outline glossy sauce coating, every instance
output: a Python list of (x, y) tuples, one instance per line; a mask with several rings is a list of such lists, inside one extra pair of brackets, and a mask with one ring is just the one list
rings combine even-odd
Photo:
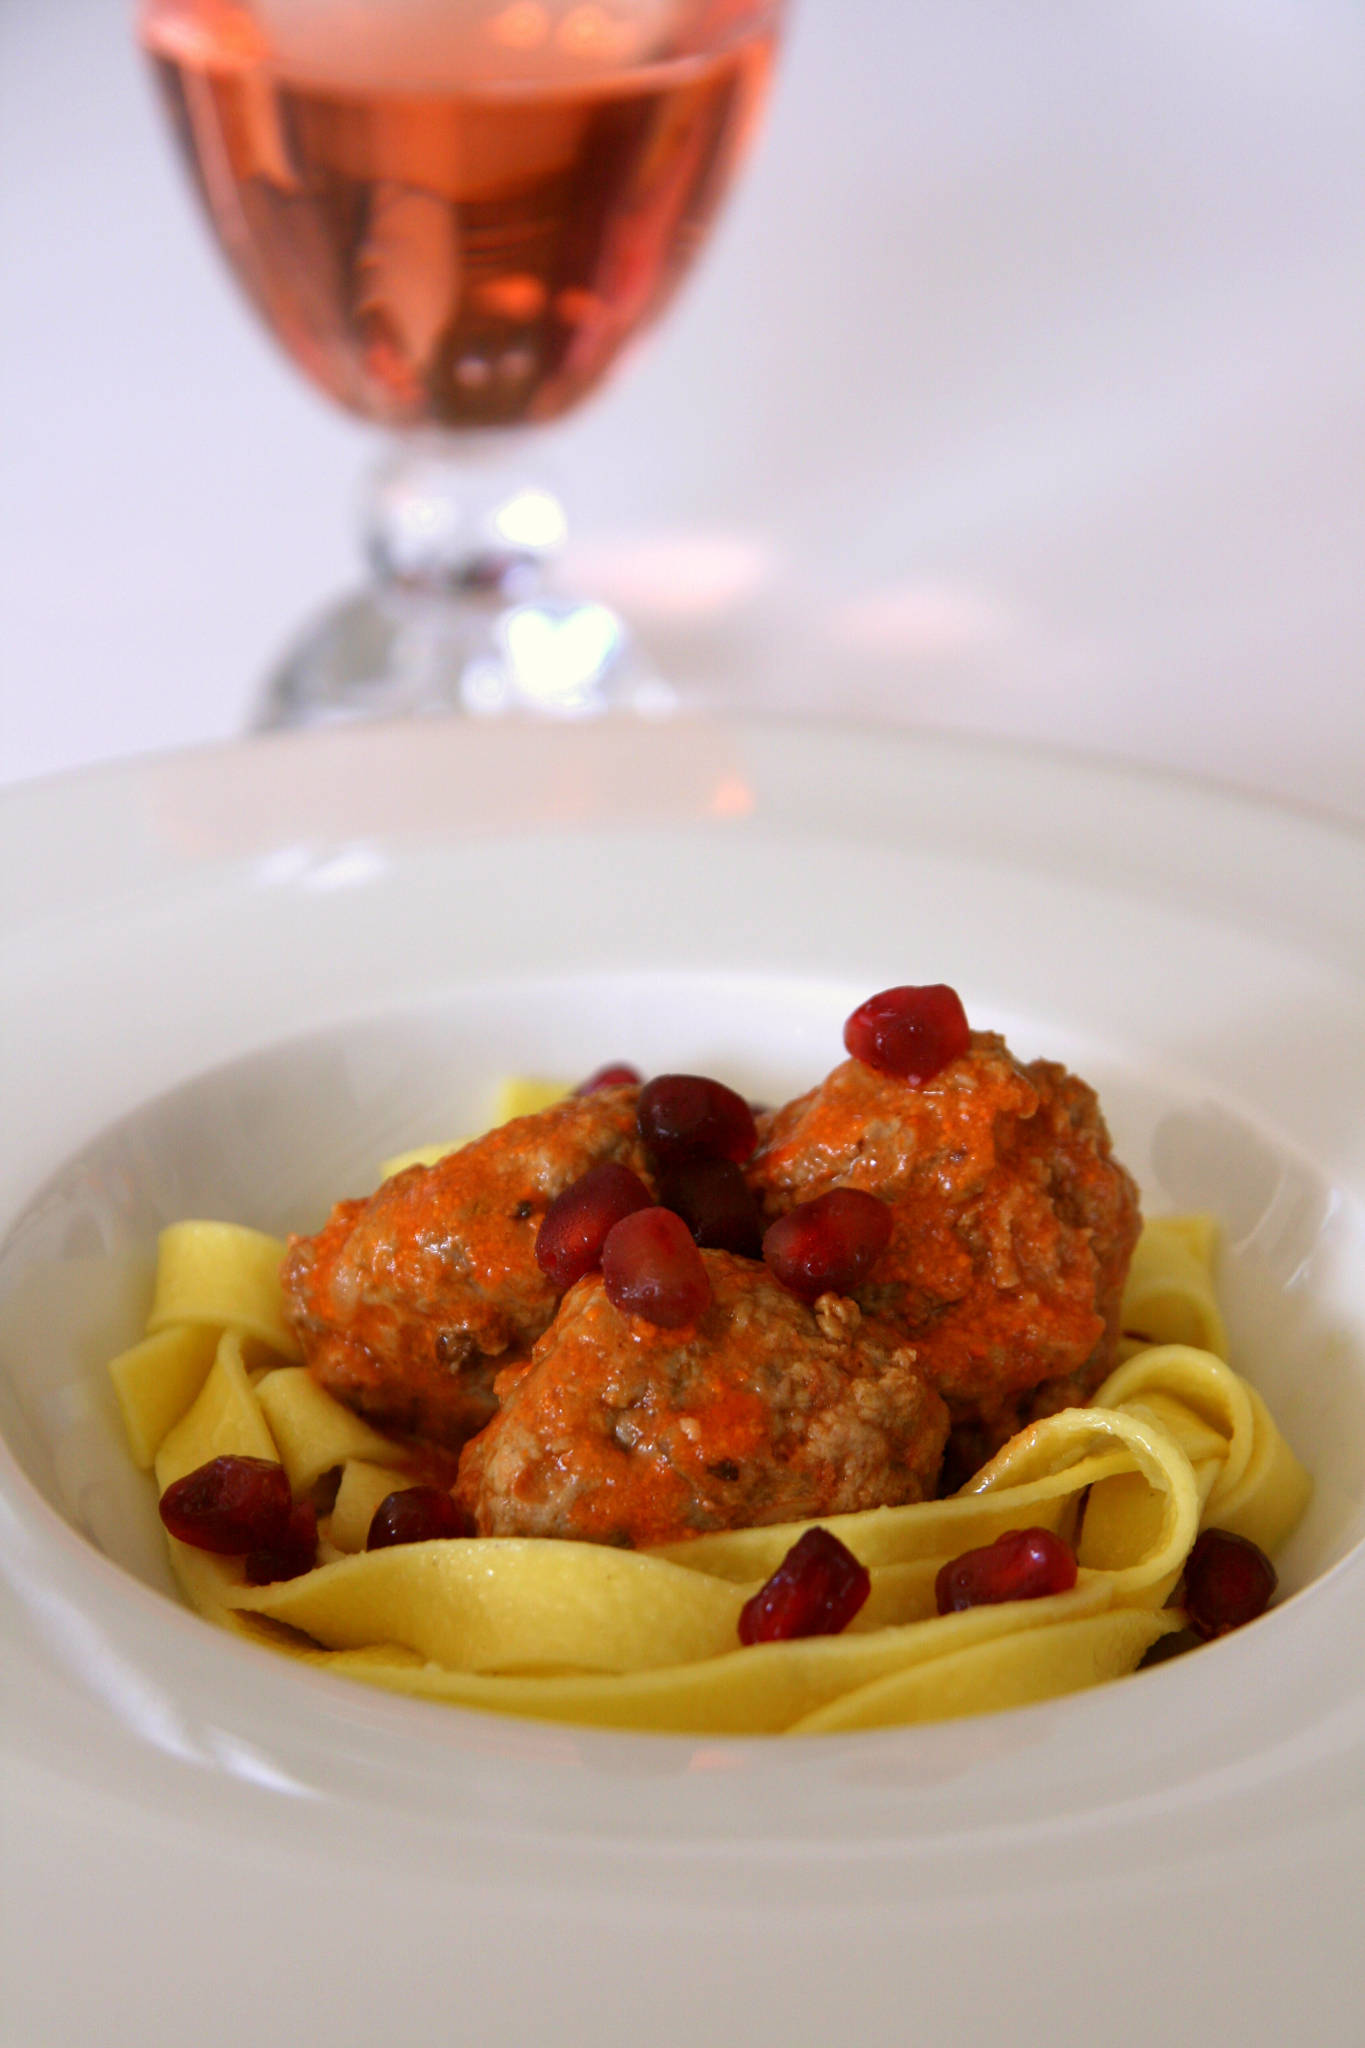
[(429, 1167), (414, 1166), (388, 1180), (368, 1200), (340, 1202), (317, 1236), (292, 1238), (282, 1274), (291, 1319), (307, 1365), (327, 1391), (385, 1428), (457, 1448), (494, 1413), (493, 1376), (508, 1357), (526, 1353), (553, 1317), (560, 1296), (534, 1259), (537, 1232), (551, 1202), (592, 1166), (611, 1159), (644, 1174), (645, 1162), (635, 1127), (636, 1088), (621, 1086), (567, 1099), (536, 1115), (515, 1119)]
[(894, 1323), (914, 1345), (920, 1365), (985, 1456), (1026, 1416), (1086, 1398), (1114, 1363), (1119, 1296), (1140, 1223), (1135, 1186), (1115, 1160), (1093, 1090), (1058, 1066), (1042, 1061), (1022, 1067), (994, 1034), (973, 1034), (969, 1051), (920, 1087), (849, 1059), (815, 1089), (766, 1119), (749, 1173), (771, 1217), (839, 1185), (867, 1190), (891, 1205), (892, 1243), (854, 1296), (867, 1312)]
[(895, 1332), (864, 1318), (854, 1304), (829, 1296), (812, 1310), (776, 1283), (759, 1263), (708, 1250), (704, 1258), (713, 1300), (694, 1325), (666, 1330), (614, 1309), (597, 1274), (578, 1281), (527, 1363), (499, 1376), (500, 1413), (462, 1454), (458, 1494), (482, 1535), (550, 1535), (637, 1546), (676, 1541), (701, 1532), (838, 1513), (923, 1499), (934, 1487), (948, 1426), (947, 1412)]
[(550, 1535), (645, 1546), (701, 1532), (900, 1503), (957, 1486), (1023, 1421), (1088, 1397), (1115, 1359), (1119, 1297), (1140, 1223), (1134, 1184), (1114, 1158), (1093, 1091), (1056, 1064), (1019, 1064), (996, 1035), (973, 1034), (968, 1049), (922, 1085), (849, 1059), (806, 1095), (759, 1119), (759, 1143), (744, 1175), (769, 1222), (838, 1188), (874, 1194), (891, 1215), (890, 1240), (846, 1298), (829, 1293), (809, 1307), (755, 1260), (715, 1249), (702, 1252), (713, 1300), (680, 1327), (656, 1325), (609, 1300), (601, 1272), (588, 1272), (561, 1296), (535, 1258), (536, 1235), (550, 1203), (594, 1165), (617, 1161), (655, 1190), (637, 1129), (637, 1087), (605, 1088), (503, 1126), (430, 1168), (410, 1168), (364, 1202), (340, 1203), (322, 1233), (293, 1242), (283, 1275), (304, 1357), (323, 1386), (387, 1430), (460, 1455), (458, 1497), (482, 1534)]

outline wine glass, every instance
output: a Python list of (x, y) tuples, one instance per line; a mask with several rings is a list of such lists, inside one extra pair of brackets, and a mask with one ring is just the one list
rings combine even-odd
[(249, 299), (296, 364), (329, 398), (394, 434), (368, 490), (364, 540), (374, 580), (308, 631), (269, 682), (255, 722), (265, 727), (453, 708), (484, 715), (520, 710), (579, 715), (614, 706), (667, 705), (670, 695), (610, 608), (548, 589), (542, 571), (565, 537), (562, 508), (527, 465), (524, 432), (563, 415), (598, 388), (635, 337), (659, 316), (695, 257), (732, 178), (765, 98), (784, 0), (141, 0), (140, 35), (211, 225)]

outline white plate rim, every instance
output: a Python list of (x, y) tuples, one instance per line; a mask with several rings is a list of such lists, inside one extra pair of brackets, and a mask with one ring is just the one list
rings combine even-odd
[[(547, 791), (589, 774), (589, 797), (566, 807), (561, 828), (725, 833), (799, 826), (800, 797), (852, 764), (866, 767), (874, 797), (845, 791), (815, 829), (833, 839), (847, 832), (876, 847), (897, 770), (903, 785), (931, 808), (947, 786), (972, 787), (980, 806), (1020, 799), (1038, 837), (1026, 857), (1068, 859), (1068, 834), (1092, 841), (1105, 815), (1127, 804), (1136, 829), (1114, 853), (1099, 885), (1131, 891), (1157, 871), (1162, 892), (1203, 886), (1211, 915), (1241, 917), (1359, 991), (1365, 838), (1334, 819), (1310, 816), (1194, 781), (1035, 750), (912, 735), (718, 721), (557, 731), (395, 729), (251, 744), (105, 769), (0, 796), (0, 857), (26, 849), (42, 868), (39, 884), (0, 911), (0, 955), (41, 974), (42, 958), (69, 946), (74, 958), (98, 921), (151, 902), (174, 914), (185, 890), (291, 887), (358, 849), (386, 851), (398, 860), (509, 828), (492, 799), (516, 777), (531, 791), (509, 829), (544, 804)], [(1256, 1843), (1271, 1854), (1291, 1837), (1286, 1815), (1307, 1798), (1315, 1811), (1358, 1765), (1365, 1735), (1359, 1686), (1345, 1689), (1319, 1718), (1278, 1729), (1270, 1751), (1253, 1747), (1226, 1767), (1156, 1785), (1145, 1800), (1124, 1779), (1109, 1802), (909, 1838), (890, 1833), (853, 1842), (771, 1831), (765, 1836), (750, 1809), (743, 1838), (716, 1826), (715, 1800), (665, 1843), (646, 1829), (608, 1828), (589, 1843), (573, 1838), (572, 1804), (554, 1815), (509, 1795), (476, 1808), (442, 1810), (442, 1825), (476, 1835), (488, 1855), (563, 1883), (627, 1892), (643, 1856), (658, 1879), (661, 1858), (674, 1902), (741, 1897), (757, 1870), (792, 1903), (811, 1899), (835, 1866), (853, 1898), (892, 1862), (919, 1897), (931, 1883), (976, 1890), (1007, 1853), (1014, 1881), (1021, 1870), (1058, 1885), (1074, 1862), (1121, 1838), (1131, 1865), (1237, 1836), (1251, 1786)], [(310, 1675), (303, 1683), (262, 1654), (241, 1651), (177, 1614), (170, 1628), (200, 1704), (221, 1683), (222, 1657), (260, 1655), (235, 1762), (220, 1756), (213, 1795), (225, 1815), (274, 1769), (282, 1796), (300, 1749), (275, 1748), (272, 1728), (303, 1716), (302, 1701), (370, 1729), (386, 1724), (393, 1703), (355, 1705), (353, 1688)], [(66, 1582), (79, 1610), (91, 1575), (87, 1546), (60, 1524), (4, 1456), (0, 1502), (40, 1570)], [(1295, 1641), (1284, 1630), (1284, 1656), (1338, 1635), (1343, 1660), (1359, 1636), (1360, 1558), (1337, 1569), (1296, 1601)], [(386, 1800), (392, 1819), (424, 1840), (432, 1816), (356, 1769), (307, 1790), (349, 1839)], [(826, 1750), (828, 1786), (883, 1773), (886, 1796), (895, 1805), (898, 1737), (857, 1738)], [(515, 1776), (538, 1747), (560, 1768), (566, 1754), (593, 1798), (604, 1797), (603, 1779), (575, 1737), (500, 1735), (488, 1744)], [(1026, 1710), (1007, 1719), (1021, 1756), (1059, 1730), (1079, 1743), (1094, 1725), (1094, 1697)], [(924, 1732), (934, 1772), (971, 1772), (973, 1754), (999, 1750), (992, 1723)], [(1226, 1696), (1255, 1693), (1256, 1629), (1202, 1654), (1223, 1666)], [(123, 1585), (126, 1642), (143, 1640), (165, 1619), (155, 1595)], [(139, 1756), (139, 1796), (173, 1798), (171, 1751), (150, 1742)], [(1201, 1689), (1187, 1671), (1146, 1673), (1127, 1688), (1126, 1727), (1136, 1736), (1144, 1688)], [(629, 1765), (641, 1794), (677, 1776), (647, 1737)], [(298, 782), (308, 857), (291, 874), (279, 860), (301, 844), (297, 820), (280, 825), (279, 791)], [(711, 1744), (710, 1784), (742, 1780), (744, 1745)], [(443, 817), (440, 793), (471, 774), (487, 802)], [(1081, 801), (1082, 818), (1047, 838), (1064, 797)], [(165, 821), (202, 820), (203, 840), (187, 848)], [(205, 1742), (221, 1725), (192, 1712), (181, 1733)], [(29, 1740), (22, 1711), (3, 1710), (7, 1738)], [(1329, 899), (1313, 891), (1327, 862), (1337, 885)], [(430, 1759), (449, 1747), (437, 1732), (420, 1739)], [(648, 801), (621, 780), (624, 764), (648, 787)], [(111, 844), (111, 858), (89, 869), (90, 847)], [(73, 1782), (101, 1759), (67, 1760)], [(365, 886), (364, 861), (338, 888)], [(4, 1214), (18, 1192), (0, 1177)], [(443, 1709), (416, 1710), (425, 1729)], [(392, 786), (410, 776), (396, 808)]]

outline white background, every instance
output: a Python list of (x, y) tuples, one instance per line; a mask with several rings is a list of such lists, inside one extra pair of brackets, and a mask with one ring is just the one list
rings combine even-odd
[[(607, 394), (545, 448), (574, 515), (583, 577), (626, 606), (668, 668), (714, 698), (1023, 736), (1178, 766), (1365, 817), (1365, 12), (1355, 0), (803, 0), (763, 144), (706, 262), (670, 322)], [(352, 501), (372, 439), (303, 388), (246, 312), (196, 217), (134, 47), (125, 0), (0, 0), (0, 780), (236, 732), (265, 670), (311, 614), (356, 578)]]

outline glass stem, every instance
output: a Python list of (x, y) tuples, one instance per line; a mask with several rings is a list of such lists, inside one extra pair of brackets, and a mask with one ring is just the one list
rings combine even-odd
[(517, 715), (582, 718), (617, 709), (658, 716), (672, 709), (675, 697), (610, 607), (544, 588), (544, 568), (565, 541), (565, 518), (558, 500), (540, 479), (540, 436), (532, 435), (535, 468), (524, 467), (520, 437), (501, 430), (431, 440), (405, 439), (374, 468), (365, 501), (364, 547), (374, 577), (370, 588), (345, 600), (309, 629), (270, 679), (253, 721), (258, 729), (455, 711), (482, 718)]
[(521, 437), (499, 432), (399, 442), (376, 466), (370, 478), (364, 513), (364, 548), (369, 565), (380, 587), (412, 595), (507, 603), (525, 600), (539, 585), (545, 563), (562, 547), (566, 532), (565, 514), (557, 498), (538, 481), (531, 481), (520, 465)]

